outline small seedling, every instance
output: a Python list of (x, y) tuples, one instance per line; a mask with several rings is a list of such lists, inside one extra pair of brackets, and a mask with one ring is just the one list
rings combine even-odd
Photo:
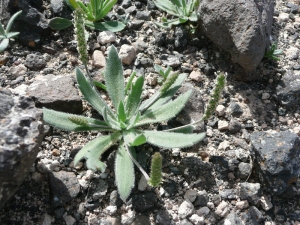
[[(78, 0), (64, 0), (69, 5), (71, 9), (75, 10), (77, 9), (81, 9), (84, 15), (84, 25), (92, 29), (103, 31), (108, 31), (117, 32), (122, 30), (125, 28), (125, 24), (119, 21), (110, 21), (100, 22), (110, 11), (117, 2), (117, 0), (90, 0), (90, 2), (85, 5), (82, 1)], [(54, 17), (56, 18), (51, 19), (48, 26), (55, 30), (60, 30), (65, 29), (72, 25), (72, 21), (64, 18), (58, 17)]]
[(1, 36), (0, 34), (0, 39), (3, 39), (0, 44), (0, 52), (4, 51), (8, 46), (9, 44), (9, 39), (12, 39), (18, 36), (19, 34), (19, 32), (10, 32), (11, 29), (14, 21), (22, 12), (22, 10), (13, 15), (8, 22), (7, 26), (5, 30), (4, 29), (1, 23), (0, 26), (0, 30)]
[(277, 49), (277, 44), (275, 43), (271, 46), (270, 50), (265, 53), (264, 57), (278, 61), (280, 60), (278, 56), (277, 58), (277, 56), (283, 53), (283, 50), (279, 49)]
[(155, 22), (156, 25), (165, 28), (170, 28), (174, 25), (184, 24), (185, 23), (189, 21), (192, 22), (197, 22), (198, 20), (197, 7), (199, 4), (200, 0), (153, 0), (154, 4), (160, 9), (177, 18), (172, 19), (168, 20), (166, 17), (162, 17), (162, 23), (159, 23)]

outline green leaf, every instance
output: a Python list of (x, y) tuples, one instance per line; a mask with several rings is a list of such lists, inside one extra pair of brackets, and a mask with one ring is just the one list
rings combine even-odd
[(9, 38), (13, 38), (19, 35), (21, 33), (19, 32), (9, 32), (8, 34), (7, 32), (7, 36), (8, 40)]
[(129, 90), (130, 90), (132, 82), (136, 74), (136, 73), (137, 72), (133, 71), (130, 76), (126, 85), (125, 89), (125, 93), (126, 95)]
[(92, 13), (90, 12), (89, 12), (88, 8), (84, 5), (85, 4), (80, 1), (78, 1), (77, 4), (81, 7), (83, 11), (87, 14)]
[(125, 24), (119, 21), (113, 21), (101, 22), (97, 22), (85, 21), (85, 25), (90, 28), (95, 30), (104, 31), (108, 31), (117, 32), (123, 30), (126, 26)]
[(49, 23), (49, 27), (55, 30), (60, 30), (65, 29), (69, 27), (73, 24), (71, 20), (66, 19), (64, 18), (56, 17), (52, 19), (51, 19)]
[(188, 74), (179, 74), (178, 78), (177, 79), (169, 89), (165, 93), (161, 95), (159, 99), (149, 107), (149, 109), (153, 109), (159, 107), (166, 102), (172, 99), (172, 98), (176, 93), (181, 86), (185, 79), (186, 79), (187, 75)]
[(0, 32), (5, 38), (6, 36), (6, 34), (4, 29), (1, 23), (0, 24)]
[[(70, 131), (88, 131), (97, 130), (108, 131), (112, 130), (105, 122), (98, 120), (86, 117), (73, 114), (66, 113), (48, 109), (47, 108), (43, 108), (43, 118), (45, 122), (57, 128)], [(77, 124), (71, 121), (70, 118), (71, 117), (84, 120), (88, 122), (88, 125), (81, 125), (77, 123)]]
[(167, 22), (159, 23), (155, 22), (156, 25), (164, 28), (170, 28), (174, 25), (178, 25), (187, 21), (187, 20), (188, 19), (184, 20), (180, 18), (175, 18), (177, 19), (168, 20)]
[(124, 142), (125, 140), (126, 145), (131, 146), (138, 146), (143, 144), (146, 143), (146, 137), (140, 132), (136, 130), (132, 129), (125, 131), (123, 131)]
[(115, 116), (111, 109), (110, 109), (106, 103), (101, 97), (97, 90), (91, 85), (92, 81), (89, 80), (89, 78), (87, 78), (79, 68), (76, 68), (76, 76), (80, 91), (81, 91), (87, 101), (92, 105), (94, 109), (98, 111), (98, 113), (102, 115), (103, 108), (107, 108), (108, 112), (107, 113), (113, 118), (115, 118)]
[(119, 147), (116, 154), (115, 163), (115, 171), (116, 183), (120, 197), (124, 202), (125, 202), (129, 195), (130, 195), (131, 191), (134, 186), (135, 182), (134, 165), (131, 159), (124, 146), (124, 143), (120, 143)]
[(12, 25), (14, 21), (22, 12), (22, 10), (19, 11), (12, 16), (9, 20), (7, 25), (6, 30), (5, 32), (8, 33), (10, 32)]
[(118, 109), (118, 117), (119, 121), (125, 122), (127, 118), (125, 111), (125, 108), (122, 100), (119, 104)]
[(139, 76), (134, 84), (133, 83), (131, 89), (126, 100), (126, 113), (129, 118), (136, 112), (139, 106), (141, 99), (141, 95), (143, 90), (144, 78), (145, 77), (141, 76), (140, 77)]
[(116, 109), (118, 109), (119, 103), (124, 100), (125, 93), (125, 89), (123, 71), (121, 60), (118, 55), (116, 48), (112, 45), (109, 51), (104, 74), (107, 90), (108, 93), (115, 108)]
[(101, 113), (104, 119), (104, 121), (108, 124), (110, 124), (108, 125), (114, 129), (119, 130), (120, 130), (120, 126), (118, 122), (115, 119), (108, 115), (107, 110), (107, 109), (108, 108), (104, 107)]
[(105, 92), (106, 90), (106, 86), (100, 82), (93, 80), (94, 85), (104, 90)]
[(9, 43), (9, 39), (7, 38), (6, 38), (2, 40), (0, 44), (0, 52), (4, 51), (7, 47)]
[(174, 5), (168, 0), (160, 1), (162, 0), (153, 0), (153, 1), (156, 6), (157, 7), (164, 11), (165, 11), (169, 14), (174, 16), (178, 16), (177, 12), (176, 14), (176, 9), (175, 5)]
[(185, 93), (181, 95), (174, 100), (154, 109), (150, 109), (146, 110), (144, 114), (140, 117), (140, 119), (136, 124), (134, 127), (140, 126), (146, 124), (159, 122), (167, 120), (172, 118), (176, 116), (184, 107), (192, 93), (192, 90), (190, 90)]
[(154, 187), (157, 187), (160, 183), (162, 179), (162, 157), (160, 153), (158, 152), (156, 152), (152, 157), (151, 164), (151, 168), (150, 179), (148, 180), (148, 184)]
[(86, 144), (76, 155), (74, 159), (74, 165), (76, 166), (79, 161), (83, 159), (86, 159), (86, 164), (88, 169), (95, 171), (99, 170), (102, 172), (104, 172), (106, 168), (106, 164), (100, 161), (101, 156), (105, 151), (119, 140), (121, 136), (121, 132), (119, 132), (112, 133), (114, 134), (99, 137), (94, 139)]
[(150, 143), (156, 146), (168, 148), (183, 148), (191, 146), (197, 143), (205, 138), (206, 133), (192, 134), (187, 134), (171, 132), (161, 131), (143, 131), (148, 143)]
[[(188, 134), (193, 133), (194, 127), (195, 126), (190, 125), (188, 126), (183, 126), (176, 128), (172, 128), (171, 130), (173, 131), (171, 132), (182, 133)], [(169, 130), (164, 130), (167, 131)]]
[(76, 0), (65, 0), (65, 1), (73, 11), (74, 10), (78, 7), (78, 2), (81, 2), (79, 1), (77, 2)]
[(189, 16), (189, 20), (193, 22), (197, 22), (198, 20), (198, 16), (196, 11), (192, 12), (193, 13)]
[(96, 19), (96, 21), (97, 21), (103, 18), (104, 17), (110, 12), (113, 7), (117, 2), (117, 0), (107, 0), (102, 2), (104, 2), (102, 9), (101, 7), (101, 11)]

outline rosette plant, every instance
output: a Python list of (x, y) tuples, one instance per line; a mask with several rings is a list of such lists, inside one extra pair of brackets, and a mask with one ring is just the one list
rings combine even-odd
[(85, 160), (87, 168), (91, 170), (104, 172), (106, 168), (106, 163), (101, 161), (101, 155), (112, 146), (118, 143), (118, 147), (115, 157), (115, 175), (116, 183), (121, 199), (125, 201), (131, 192), (135, 182), (134, 164), (138, 167), (151, 186), (158, 186), (161, 180), (162, 159), (160, 153), (155, 153), (152, 158), (151, 170), (150, 177), (135, 159), (135, 147), (146, 143), (165, 148), (183, 148), (191, 146), (200, 141), (205, 137), (205, 133), (193, 133), (193, 124), (198, 123), (203, 119), (208, 118), (214, 110), (225, 82), (225, 75), (220, 75), (212, 98), (202, 119), (184, 126), (163, 131), (149, 130), (149, 124), (166, 121), (176, 116), (184, 107), (192, 93), (192, 89), (174, 98), (175, 94), (186, 78), (186, 74), (169, 73), (159, 90), (149, 98), (142, 102), (142, 94), (144, 83), (144, 76), (137, 77), (134, 82), (134, 72), (126, 84), (123, 74), (123, 69), (122, 64), (115, 47), (113, 45), (109, 50), (104, 75), (106, 91), (111, 102), (112, 107), (102, 98), (90, 77), (87, 67), (88, 57), (86, 49), (86, 42), (84, 36), (84, 29), (80, 11), (76, 11), (75, 16), (75, 21), (76, 33), (80, 58), (84, 65), (85, 69), (85, 73), (80, 69), (76, 67), (76, 77), (78, 86), (86, 101), (101, 115), (102, 119), (96, 119), (68, 113), (60, 112), (45, 108), (43, 108), (43, 117), (45, 122), (60, 129), (77, 132), (90, 131), (97, 131), (105, 133), (87, 143), (76, 155), (74, 159), (75, 166), (80, 160)]
[(197, 7), (199, 4), (200, 0), (153, 0), (154, 4), (160, 9), (167, 12), (168, 14), (173, 16), (177, 18), (169, 19), (165, 18), (167, 17), (162, 17), (162, 23), (154, 23), (158, 26), (165, 28), (170, 28), (174, 25), (184, 24), (185, 23), (189, 21), (192, 22), (197, 22), (198, 20)]
[[(125, 24), (119, 21), (101, 21), (111, 10), (118, 0), (91, 0), (86, 4), (79, 0), (63, 0), (73, 11), (79, 8), (82, 10), (84, 17), (84, 25), (92, 29), (103, 31), (108, 31), (117, 32), (122, 30), (125, 28)], [(59, 17), (55, 17), (49, 21), (49, 25), (52, 29), (59, 30), (65, 29), (72, 25), (72, 21), (64, 18)]]
[[(141, 103), (141, 95), (143, 90), (144, 78), (143, 76), (138, 77), (132, 84), (127, 84), (127, 92), (124, 80), (122, 64), (115, 47), (112, 46), (109, 51), (104, 74), (106, 89), (114, 108), (109, 107), (107, 103), (103, 100), (89, 78), (85, 76), (82, 70), (76, 67), (76, 76), (79, 88), (85, 98), (103, 118), (103, 120), (94, 119), (82, 116), (59, 112), (45, 108), (43, 109), (44, 121), (53, 126), (64, 130), (75, 131), (91, 131), (96, 130), (110, 133), (107, 135), (103, 135), (91, 141), (80, 150), (75, 157), (74, 162), (75, 166), (82, 159), (86, 159), (86, 164), (88, 169), (95, 171), (99, 170), (104, 172), (106, 167), (105, 163), (100, 161), (101, 155), (113, 145), (119, 142), (119, 146), (116, 154), (115, 163), (115, 172), (116, 182), (120, 196), (124, 200), (128, 197), (134, 185), (134, 163), (142, 170), (134, 158), (135, 146), (141, 145), (147, 142), (160, 147), (169, 148), (182, 148), (191, 146), (200, 141), (205, 137), (205, 133), (191, 133), (190, 129), (171, 131), (144, 130), (145, 125), (169, 120), (177, 115), (184, 107), (192, 93), (192, 90), (180, 95), (176, 99), (171, 100), (185, 79), (187, 74), (179, 74), (174, 73), (168, 77), (157, 93), (153, 95), (148, 99)], [(148, 175), (144, 176), (149, 180), (151, 185), (151, 180)]]
[(9, 44), (9, 40), (14, 38), (18, 36), (19, 34), (19, 32), (12, 32), (10, 31), (12, 27), (13, 23), (18, 16), (23, 12), (21, 11), (19, 11), (16, 13), (9, 19), (6, 29), (5, 30), (0, 22), (0, 40), (3, 39), (0, 43), (0, 52), (4, 51), (8, 46)]

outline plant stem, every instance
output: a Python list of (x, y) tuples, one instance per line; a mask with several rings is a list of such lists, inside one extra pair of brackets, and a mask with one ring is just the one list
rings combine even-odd
[(139, 163), (135, 160), (130, 151), (130, 150), (126, 144), (125, 145), (126, 150), (129, 155), (131, 159), (141, 172), (143, 174), (147, 181), (150, 179), (149, 175), (146, 173)]

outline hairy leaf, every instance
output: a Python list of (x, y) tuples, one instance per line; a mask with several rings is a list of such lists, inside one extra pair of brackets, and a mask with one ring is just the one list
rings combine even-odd
[(9, 40), (10, 39), (6, 38), (2, 40), (0, 44), (0, 52), (4, 51), (8, 46), (9, 42)]
[(90, 84), (92, 83), (82, 72), (79, 68), (76, 68), (76, 76), (78, 84), (79, 84), (79, 88), (82, 93), (87, 101), (92, 105), (94, 109), (98, 111), (98, 113), (102, 115), (103, 108), (106, 108), (108, 112), (107, 112), (111, 117), (115, 118), (115, 116), (112, 111), (107, 105), (106, 103), (101, 97), (97, 90)]
[(181, 86), (185, 79), (186, 79), (187, 75), (188, 74), (179, 74), (178, 78), (177, 79), (173, 85), (163, 94), (160, 97), (156, 102), (149, 107), (149, 109), (153, 109), (159, 107), (163, 104), (171, 99), (176, 93)]
[(7, 34), (7, 38), (13, 38), (19, 35), (21, 33), (19, 32), (10, 32)]
[(125, 148), (123, 143), (120, 143), (119, 147), (116, 154), (115, 163), (115, 171), (116, 183), (118, 190), (121, 199), (125, 202), (128, 197), (129, 196), (131, 191), (134, 186), (135, 182), (134, 167), (134, 165), (130, 157)]
[(161, 106), (154, 109), (150, 109), (146, 110), (142, 116), (141, 115), (140, 119), (134, 127), (146, 124), (159, 122), (163, 121), (168, 120), (176, 116), (183, 108), (187, 102), (192, 93), (192, 90), (190, 90), (176, 98), (174, 101), (171, 101)]
[(174, 16), (178, 16), (178, 13), (177, 15), (176, 10), (175, 5), (174, 5), (168, 0), (160, 1), (162, 0), (155, 0), (153, 1), (156, 6), (162, 10), (166, 11), (169, 14)]
[(116, 109), (118, 109), (119, 103), (124, 100), (125, 93), (125, 89), (123, 71), (121, 60), (118, 55), (116, 48), (112, 45), (109, 51), (108, 56), (106, 63), (106, 67), (105, 69), (104, 76), (105, 78), (107, 91), (110, 97), (115, 108)]
[(113, 21), (101, 22), (97, 22), (85, 21), (85, 25), (90, 28), (96, 30), (102, 31), (106, 31), (117, 32), (123, 30), (126, 26), (125, 24), (119, 21)]
[(99, 137), (87, 143), (76, 155), (74, 159), (74, 165), (77, 165), (78, 162), (83, 159), (86, 159), (86, 164), (88, 169), (95, 171), (99, 170), (102, 172), (104, 172), (106, 168), (106, 164), (100, 161), (101, 156), (108, 148), (114, 144), (119, 140), (121, 136), (121, 132), (119, 132), (112, 133), (114, 134)]
[(131, 129), (127, 131), (123, 131), (123, 135), (124, 139), (126, 145), (131, 146), (138, 146), (143, 144), (146, 143), (146, 139), (144, 135), (140, 132), (137, 131), (133, 129)]
[[(87, 131), (98, 130), (107, 131), (112, 130), (105, 122), (98, 120), (82, 116), (57, 111), (45, 108), (43, 108), (43, 118), (45, 122), (57, 128), (70, 131)], [(83, 124), (75, 123), (74, 120), (75, 120), (79, 121), (80, 119), (85, 121), (89, 124)], [(73, 118), (73, 122), (72, 119), (69, 118)]]
[(192, 134), (187, 134), (170, 132), (162, 131), (143, 131), (144, 134), (147, 140), (147, 142), (157, 146), (168, 148), (183, 148), (191, 146), (204, 139), (206, 133)]
[(141, 99), (141, 95), (143, 90), (144, 78), (143, 76), (140, 76), (132, 86), (132, 87), (128, 95), (128, 97), (126, 101), (126, 112), (128, 117), (130, 118), (137, 110), (139, 106)]
[(9, 33), (12, 27), (14, 21), (22, 12), (22, 10), (19, 11), (12, 16), (9, 20), (6, 28), (6, 33)]
[(55, 30), (60, 30), (65, 29), (69, 27), (73, 24), (71, 20), (66, 19), (64, 18), (56, 17), (52, 19), (51, 19), (49, 23), (49, 27)]
[(119, 121), (125, 122), (127, 118), (125, 111), (124, 105), (122, 100), (119, 104), (118, 109), (118, 117)]
[(110, 12), (113, 7), (117, 2), (117, 0), (107, 0), (102, 2), (105, 3), (102, 6), (101, 10), (96, 18), (96, 22), (97, 21), (103, 18)]
[(0, 24), (0, 32), (5, 38), (6, 36), (6, 34), (4, 29), (1, 23)]

